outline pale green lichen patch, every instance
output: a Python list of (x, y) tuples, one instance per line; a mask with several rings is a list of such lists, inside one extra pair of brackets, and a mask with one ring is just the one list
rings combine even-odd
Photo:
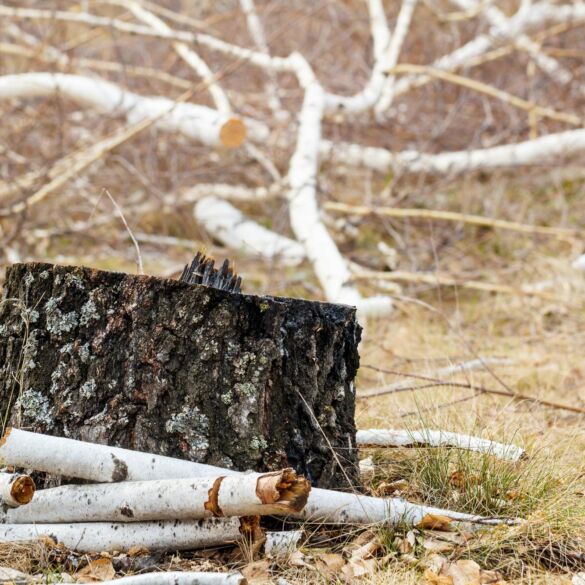
[(251, 438), (250, 444), (250, 448), (253, 450), (258, 451), (267, 449), (268, 445), (266, 439), (261, 435), (257, 436), (255, 436)]
[(31, 388), (24, 391), (19, 397), (16, 403), (16, 408), (21, 410), (23, 415), (27, 418), (32, 419), (45, 426), (49, 426), (52, 422), (50, 403), (48, 399), (43, 394), (32, 388)]
[(189, 454), (197, 460), (201, 461), (206, 457), (209, 447), (208, 435), (209, 433), (209, 418), (196, 407), (185, 405), (182, 409), (180, 413), (175, 414), (166, 422), (166, 431), (172, 433), (178, 433), (182, 435), (189, 446)]
[(87, 325), (90, 321), (95, 320), (99, 320), (100, 316), (97, 307), (92, 299), (90, 299), (82, 306), (81, 310), (80, 325)]
[(58, 304), (62, 297), (49, 299), (45, 304), (46, 319), (47, 323), (46, 327), (48, 331), (56, 335), (65, 332), (69, 332), (75, 328), (78, 324), (78, 319), (77, 315), (74, 311), (64, 314), (61, 311), (58, 307)]
[(96, 387), (96, 383), (94, 379), (89, 379), (81, 386), (79, 392), (81, 397), (86, 399), (90, 399), (94, 397)]

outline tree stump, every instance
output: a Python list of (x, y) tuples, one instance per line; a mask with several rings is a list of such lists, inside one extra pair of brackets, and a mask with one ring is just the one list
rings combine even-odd
[(355, 319), (355, 308), (305, 300), (245, 295), (167, 279), (37, 263), (14, 265), (8, 269), (0, 312), (0, 395), (4, 427), (10, 424), (30, 430), (177, 457), (242, 470), (269, 470), (290, 465), (320, 487), (347, 488), (347, 479), (357, 484), (358, 475), (354, 417), (355, 397), (353, 382), (359, 363), (358, 346), (361, 330)]

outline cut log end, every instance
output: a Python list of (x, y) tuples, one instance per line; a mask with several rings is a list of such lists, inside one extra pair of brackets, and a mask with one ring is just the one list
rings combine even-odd
[(12, 498), (20, 505), (28, 504), (32, 501), (36, 488), (33, 479), (27, 475), (22, 475), (16, 477), (12, 484), (11, 493)]
[(247, 131), (245, 124), (240, 118), (229, 118), (223, 125), (220, 131), (220, 138), (221, 144), (227, 148), (237, 148), (241, 146), (246, 139)]

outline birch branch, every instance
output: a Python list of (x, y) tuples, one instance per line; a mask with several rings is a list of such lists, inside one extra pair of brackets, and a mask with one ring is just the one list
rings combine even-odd
[[(246, 17), (248, 29), (258, 51), (270, 57), (270, 52), (262, 24), (256, 10), (254, 0), (240, 0), (240, 6)], [(266, 85), (266, 92), (268, 96), (268, 104), (273, 113), (282, 119), (288, 118), (288, 113), (283, 109), (279, 94), (279, 88), (275, 73), (272, 69), (267, 70), (268, 78), (268, 82)]]
[(49, 536), (69, 549), (81, 552), (112, 551), (127, 551), (134, 547), (145, 547), (151, 550), (188, 550), (230, 544), (241, 540), (239, 518), (219, 519), (215, 518), (203, 521), (168, 521), (125, 523), (101, 523), (97, 522), (65, 524), (0, 524), (0, 542), (11, 542), (37, 539), (42, 536)]
[(426, 429), (417, 431), (382, 429), (357, 430), (356, 440), (358, 447), (414, 447), (419, 446), (442, 447), (452, 447), (492, 455), (500, 459), (516, 462), (526, 456), (525, 451), (516, 445), (501, 443), (467, 435), (437, 430)]
[(475, 150), (449, 152), (438, 154), (427, 154), (415, 151), (404, 151), (396, 153), (380, 148), (344, 143), (321, 142), (321, 151), (323, 156), (334, 162), (354, 166), (361, 166), (385, 173), (394, 170), (411, 173), (454, 174), (472, 171), (543, 164), (550, 165), (556, 159), (582, 154), (585, 150), (585, 129), (577, 129), (547, 135), (528, 141)]
[(572, 239), (583, 235), (583, 230), (576, 228), (565, 228), (533, 225), (470, 214), (438, 210), (413, 208), (403, 208), (375, 207), (348, 205), (336, 202), (325, 202), (324, 208), (329, 211), (334, 211), (352, 215), (363, 216), (369, 215), (402, 218), (415, 218), (446, 221), (459, 223), (463, 223), (530, 234), (536, 234), (555, 237), (562, 239)]
[[(221, 87), (216, 81), (213, 73), (205, 61), (185, 43), (175, 42), (172, 45), (175, 51), (201, 78), (204, 82), (216, 106), (218, 111), (224, 114), (229, 114), (231, 110), (229, 99)], [(118, 0), (118, 3), (129, 10), (140, 20), (155, 30), (163, 32), (172, 32), (172, 29), (166, 23), (151, 12), (145, 9), (142, 5), (135, 1), (131, 0)]]
[[(243, 477), (240, 472), (172, 458), (34, 433), (13, 428), (8, 429), (0, 441), (0, 463), (98, 482), (133, 481), (176, 478), (188, 478), (217, 475)], [(307, 520), (333, 523), (380, 524), (417, 524), (427, 514), (444, 515), (461, 522), (487, 523), (493, 522), (478, 516), (414, 504), (399, 498), (384, 499), (350, 493), (315, 488), (311, 490), (304, 512), (294, 516)], [(492, 523), (502, 523), (500, 519)]]
[[(388, 50), (388, 54), (385, 60), (385, 65), (387, 69), (391, 69), (396, 66), (402, 46), (409, 30), (412, 18), (417, 2), (417, 0), (403, 0), (402, 6)], [(393, 101), (394, 97), (394, 89), (395, 79), (394, 75), (390, 74), (386, 81), (381, 95), (375, 107), (375, 111), (377, 116), (381, 115), (389, 108)]]
[(27, 475), (15, 473), (4, 473), (0, 472), (0, 504), (13, 508), (21, 506), (25, 504), (29, 504), (33, 498), (35, 491), (35, 484), (32, 478)]
[(171, 572), (159, 572), (128, 576), (110, 581), (104, 581), (100, 585), (245, 585), (247, 581), (240, 573), (182, 572)]
[[(369, 80), (363, 90), (351, 97), (338, 96), (333, 94), (325, 94), (324, 110), (329, 112), (342, 110), (353, 114), (363, 112), (373, 107), (381, 99), (385, 86), (389, 82), (388, 71), (395, 67), (403, 41), (409, 29), (412, 16), (417, 0), (403, 0), (403, 1), (394, 32), (385, 51), (376, 60)], [(372, 0), (368, 4), (372, 26), (374, 22), (374, 15), (378, 15), (383, 9), (378, 0)], [(374, 39), (374, 51), (379, 50), (379, 46), (385, 39), (384, 35), (379, 32), (379, 25), (371, 31)]]
[[(253, 188), (240, 185), (218, 184), (198, 184), (184, 191), (177, 198), (179, 203), (197, 202), (206, 197), (212, 197), (220, 199), (244, 202), (256, 202), (274, 198), (284, 193), (286, 186), (286, 182), (282, 181), (273, 184), (268, 187), (261, 187)], [(165, 197), (165, 202), (173, 203), (173, 196)]]
[(269, 259), (279, 258), (284, 265), (297, 266), (305, 257), (305, 250), (300, 243), (272, 231), (245, 217), (241, 212), (226, 201), (212, 196), (200, 199), (195, 205), (194, 214), (195, 218), (206, 230), (211, 236), (230, 248)]
[(368, 0), (368, 8), (370, 27), (373, 43), (373, 53), (375, 62), (379, 61), (383, 56), (387, 49), (390, 43), (391, 35), (386, 16), (382, 0)]
[[(100, 112), (110, 114), (123, 113), (131, 124), (164, 113), (165, 115), (155, 124), (162, 130), (179, 132), (190, 138), (211, 146), (239, 147), (245, 140), (247, 127), (243, 120), (196, 104), (175, 102), (167, 98), (142, 96), (126, 90), (115, 84), (104, 80), (75, 75), (44, 73), (27, 73), (0, 77), (0, 99), (25, 98), (54, 95), (65, 95), (81, 105), (91, 107)], [(253, 128), (258, 135), (257, 122)]]
[(300, 512), (306, 503), (310, 488), (309, 482), (303, 478), (299, 478), (291, 468), (280, 471), (261, 474), (247, 474), (240, 476), (212, 476), (205, 478), (171, 479), (131, 482), (116, 484), (68, 485), (39, 491), (32, 503), (21, 508), (8, 510), (1, 516), (5, 524), (89, 522), (131, 522), (157, 520), (191, 520), (215, 517), (275, 515), (287, 515)]

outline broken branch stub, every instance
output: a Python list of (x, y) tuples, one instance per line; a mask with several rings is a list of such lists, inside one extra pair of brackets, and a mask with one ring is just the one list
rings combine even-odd
[(30, 503), (33, 498), (35, 491), (35, 484), (32, 478), (27, 475), (16, 473), (0, 473), (0, 503), (12, 508), (24, 505)]
[(264, 474), (247, 474), (240, 476), (219, 476), (204, 478), (170, 479), (122, 483), (118, 484), (66, 485), (39, 491), (31, 504), (17, 510), (6, 510), (0, 517), (3, 522), (11, 524), (34, 523), (103, 522), (129, 522), (176, 519), (187, 520), (230, 516), (287, 515), (300, 512), (306, 503), (310, 488), (309, 483), (303, 478), (298, 478), (291, 469)]
[[(0, 305), (0, 402), (4, 421), (39, 432), (171, 456), (232, 469), (263, 471), (292, 467), (316, 486), (342, 488), (358, 481), (357, 450), (355, 446), (355, 393), (353, 383), (359, 361), (357, 349), (361, 333), (353, 307), (296, 299), (238, 294), (198, 284), (82, 268), (35, 263), (14, 265), (8, 269), (3, 298), (16, 301)], [(125, 476), (124, 466), (111, 459), (110, 472)]]

